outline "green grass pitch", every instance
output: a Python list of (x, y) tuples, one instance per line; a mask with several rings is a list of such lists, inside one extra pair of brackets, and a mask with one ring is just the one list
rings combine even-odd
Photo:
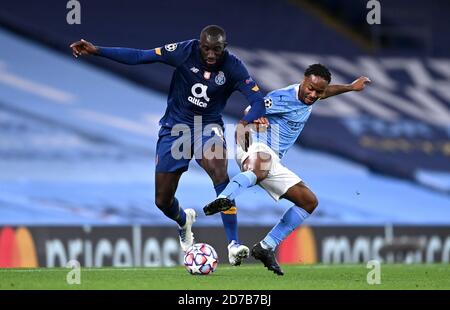
[(183, 267), (151, 268), (81, 268), (81, 284), (68, 285), (66, 281), (67, 274), (71, 269), (59, 268), (17, 269), (0, 269), (0, 290), (11, 289), (84, 289), (95, 290), (112, 289), (124, 289), (151, 290), (155, 289), (170, 290), (228, 290), (282, 290), (286, 289), (295, 290), (322, 289), (328, 290), (341, 289), (396, 289), (400, 290), (409, 289), (450, 289), (450, 268), (448, 264), (420, 265), (381, 264), (381, 284), (370, 285), (366, 282), (368, 270), (365, 265), (282, 265), (285, 275), (279, 277), (258, 264), (251, 264), (238, 267), (224, 266), (219, 265), (215, 273), (207, 276), (193, 276), (187, 273)]

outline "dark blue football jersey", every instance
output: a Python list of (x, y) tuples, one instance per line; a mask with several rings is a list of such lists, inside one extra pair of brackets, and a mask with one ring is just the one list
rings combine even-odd
[(176, 124), (180, 123), (194, 126), (194, 116), (202, 116), (203, 124), (215, 123), (223, 125), (221, 114), (230, 95), (236, 90), (241, 92), (247, 99), (257, 113), (249, 113), (243, 119), (249, 122), (264, 115), (265, 111), (263, 95), (243, 64), (237, 57), (226, 50), (218, 67), (213, 71), (208, 71), (201, 58), (200, 46), (199, 40), (188, 40), (183, 42), (168, 44), (163, 47), (147, 50), (140, 50), (121, 48), (100, 48), (98, 54), (105, 57), (127, 64), (148, 63), (161, 62), (175, 67), (170, 87), (166, 112), (160, 121), (160, 125), (171, 127)]
[[(195, 115), (201, 115), (204, 124), (215, 123), (222, 123), (221, 114), (230, 95), (236, 90), (240, 91), (247, 97), (254, 97), (261, 96), (260, 100), (263, 100), (258, 87), (249, 74), (242, 62), (235, 56), (226, 51), (223, 57), (222, 63), (218, 71), (213, 72), (209, 71), (205, 68), (201, 59), (199, 44), (199, 40), (190, 40), (182, 42), (169, 44), (155, 50), (155, 54), (159, 55), (162, 62), (168, 64), (176, 68), (172, 78), (168, 99), (168, 104), (164, 117), (159, 121), (162, 126), (170, 126), (177, 123), (193, 124)], [(256, 100), (252, 98), (249, 100)]]

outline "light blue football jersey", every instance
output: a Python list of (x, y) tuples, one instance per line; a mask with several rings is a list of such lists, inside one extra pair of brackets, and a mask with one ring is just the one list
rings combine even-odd
[(288, 150), (296, 141), (304, 127), (312, 111), (312, 105), (307, 105), (300, 101), (297, 96), (299, 88), (299, 84), (294, 84), (284, 88), (272, 91), (265, 98), (266, 112), (265, 116), (269, 121), (270, 125), (266, 133), (252, 133), (253, 142), (261, 142), (266, 143), (276, 153), (282, 158)]

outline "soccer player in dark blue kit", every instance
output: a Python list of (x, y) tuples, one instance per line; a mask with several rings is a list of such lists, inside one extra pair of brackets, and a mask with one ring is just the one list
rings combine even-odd
[[(251, 109), (239, 123), (245, 125), (252, 122), (266, 122), (262, 117), (265, 113), (264, 98), (256, 84), (241, 61), (226, 50), (227, 43), (225, 31), (219, 26), (211, 25), (204, 28), (200, 35), (200, 40), (190, 40), (171, 44), (148, 50), (121, 48), (100, 47), (84, 40), (79, 41), (70, 45), (74, 56), (87, 55), (96, 55), (129, 65), (160, 62), (175, 67), (170, 87), (166, 112), (160, 121), (159, 139), (156, 147), (155, 203), (160, 210), (179, 225), (179, 234), (181, 247), (185, 252), (194, 242), (192, 226), (196, 218), (196, 212), (192, 209), (183, 210), (180, 206), (175, 194), (181, 174), (187, 170), (190, 160), (194, 154), (198, 163), (210, 177), (218, 194), (224, 190), (228, 183), (226, 147), (223, 132), (223, 122), (221, 114), (230, 95), (236, 90), (240, 91), (250, 103)], [(231, 265), (240, 265), (242, 260), (250, 255), (248, 247), (240, 244), (238, 240), (236, 206), (221, 214), (228, 241), (229, 260)], [(182, 152), (191, 156), (174, 156), (175, 145), (184, 137), (173, 128), (180, 124), (188, 127), (190, 142), (182, 145)], [(194, 124), (201, 115), (201, 129), (210, 124), (211, 134), (205, 135), (194, 131)], [(202, 156), (207, 154), (219, 154), (219, 156)]]

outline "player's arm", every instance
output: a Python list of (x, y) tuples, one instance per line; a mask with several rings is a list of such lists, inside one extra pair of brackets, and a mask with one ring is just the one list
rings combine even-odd
[(81, 41), (75, 42), (70, 45), (72, 52), (75, 57), (81, 56), (92, 55), (101, 56), (122, 63), (131, 65), (135, 64), (150, 63), (157, 61), (156, 54), (156, 50), (142, 50), (129, 48), (109, 47), (103, 47), (97, 46), (89, 42), (82, 39)]
[(254, 80), (250, 76), (247, 70), (242, 63), (238, 61), (234, 71), (234, 89), (242, 93), (247, 100), (251, 107), (241, 120), (240, 123), (245, 125), (261, 118), (264, 116), (266, 111), (264, 102), (264, 98), (258, 86)]
[[(171, 48), (168, 48), (169, 44), (164, 48), (158, 48), (146, 50), (129, 48), (115, 47), (105, 47), (97, 46), (89, 42), (82, 39), (81, 41), (75, 42), (70, 45), (72, 52), (75, 57), (87, 55), (94, 55), (104, 57), (121, 63), (130, 65), (154, 63), (159, 62), (165, 63), (170, 65), (177, 66), (184, 61), (188, 54), (186, 50), (190, 47), (188, 41), (180, 43), (170, 44)], [(178, 45), (180, 48), (176, 51)]]
[(259, 88), (253, 80), (248, 75), (247, 78), (237, 83), (237, 88), (246, 98), (250, 105), (242, 119), (239, 122), (236, 132), (236, 142), (242, 146), (244, 150), (248, 150), (247, 149), (251, 143), (251, 136), (249, 132), (248, 124), (251, 123), (259, 124), (263, 126), (268, 126), (268, 121), (264, 116), (266, 111), (264, 103), (264, 99)]
[(321, 96), (321, 100), (326, 98), (344, 93), (351, 91), (360, 91), (364, 89), (366, 85), (367, 84), (371, 82), (372, 81), (368, 78), (369, 77), (361, 76), (350, 84), (336, 85), (329, 85), (326, 89), (324, 93), (325, 94)]
[[(266, 110), (264, 102), (264, 98), (259, 88), (253, 80), (249, 76), (247, 80), (241, 81), (238, 85), (238, 89), (246, 98), (250, 105), (250, 109), (249, 109), (247, 114), (242, 118), (241, 123), (247, 124), (255, 121), (262, 118), (265, 114)], [(249, 79), (252, 81), (248, 83)]]
[[(244, 121), (241, 120), (237, 126), (235, 134), (236, 143), (238, 143), (246, 151), (252, 142), (250, 131), (253, 130), (257, 132), (263, 132), (267, 130), (269, 123), (268, 119), (264, 116), (255, 120), (250, 124), (248, 124)], [(248, 106), (244, 111), (244, 117), (248, 114), (252, 106)]]

